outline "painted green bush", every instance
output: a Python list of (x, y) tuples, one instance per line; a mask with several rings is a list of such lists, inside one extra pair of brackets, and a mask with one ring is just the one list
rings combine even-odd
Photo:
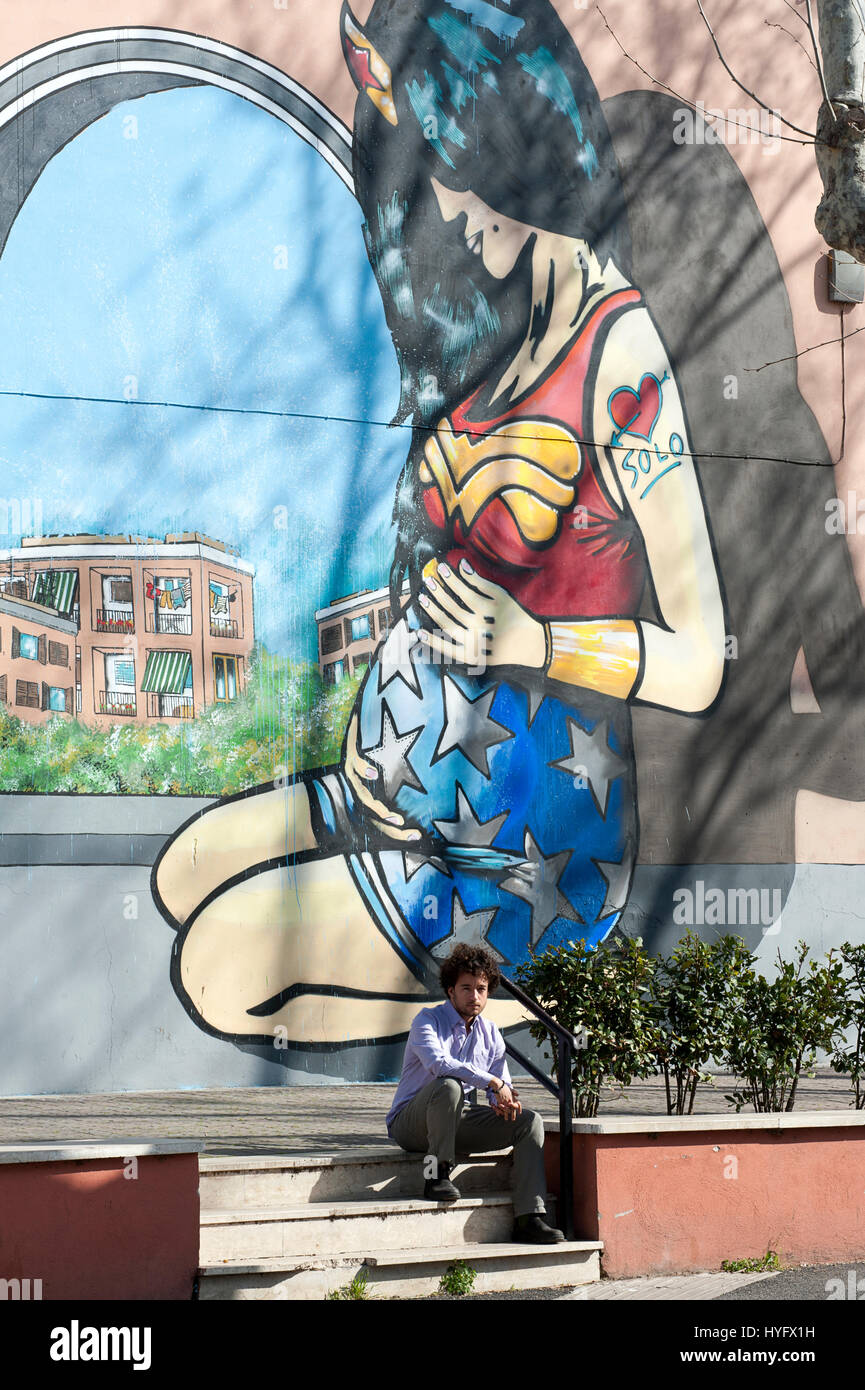
[(59, 714), (44, 724), (32, 724), (2, 710), (0, 714), (0, 792), (225, 795), (301, 770), (336, 763), (361, 676), (347, 677), (336, 686), (324, 685), (315, 665), (293, 662), (261, 651), (252, 658), (247, 687), (231, 705), (211, 705), (193, 720), (170, 720), (147, 726), (120, 722), (105, 731)]

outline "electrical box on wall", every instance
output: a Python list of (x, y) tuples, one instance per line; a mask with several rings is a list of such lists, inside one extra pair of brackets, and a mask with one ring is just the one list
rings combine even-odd
[(829, 297), (831, 301), (839, 303), (861, 303), (865, 297), (865, 268), (846, 252), (834, 249), (829, 252)]

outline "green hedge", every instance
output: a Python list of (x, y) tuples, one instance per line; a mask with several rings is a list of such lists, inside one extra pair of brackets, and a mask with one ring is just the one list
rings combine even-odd
[(347, 723), (362, 677), (347, 677), (336, 686), (324, 685), (315, 665), (296, 663), (260, 650), (251, 660), (247, 686), (234, 703), (209, 706), (193, 720), (170, 720), (145, 726), (120, 720), (105, 730), (58, 713), (43, 724), (30, 723), (0, 710), (0, 791), (90, 793), (227, 795), (286, 774), (337, 762)]
[[(689, 929), (668, 958), (648, 956), (639, 938), (621, 938), (599, 948), (587, 946), (584, 939), (530, 954), (530, 960), (516, 969), (515, 980), (576, 1038), (571, 1080), (574, 1113), (582, 1118), (596, 1116), (603, 1083), (625, 1085), (660, 1073), (664, 1078), (668, 1113), (692, 1113), (697, 1085), (715, 1080), (705, 1068), (710, 1061), (736, 1078), (735, 1089), (723, 1098), (739, 1111), (747, 1104), (762, 1112), (792, 1111), (800, 1078), (812, 1074), (818, 1052), (825, 1052), (834, 1070), (850, 1078), (855, 1108), (865, 1108), (865, 944), (846, 943), (827, 952), (823, 961), (807, 960), (810, 948), (798, 941), (792, 959), (784, 960), (778, 950), (775, 977), (768, 980), (742, 938), (729, 934), (707, 942)], [(538, 1043), (555, 1044), (549, 1028), (536, 1021), (529, 1030)], [(556, 1046), (548, 1054), (556, 1072)]]

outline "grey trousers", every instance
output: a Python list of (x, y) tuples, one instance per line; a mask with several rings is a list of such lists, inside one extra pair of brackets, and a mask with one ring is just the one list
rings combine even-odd
[(456, 1153), (467, 1154), (513, 1147), (513, 1203), (515, 1216), (537, 1213), (544, 1215), (546, 1183), (543, 1155), (544, 1141), (543, 1121), (536, 1112), (525, 1110), (513, 1121), (497, 1115), (488, 1105), (467, 1105), (460, 1081), (453, 1078), (437, 1078), (419, 1091), (391, 1122), (390, 1135), (404, 1150), (434, 1155), (439, 1162), (454, 1164)]

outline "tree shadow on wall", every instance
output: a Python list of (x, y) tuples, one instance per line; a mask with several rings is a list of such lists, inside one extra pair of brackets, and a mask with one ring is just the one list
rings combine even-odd
[[(798, 390), (796, 360), (796, 346), (787, 291), (767, 229), (741, 172), (724, 145), (675, 143), (677, 102), (665, 95), (632, 91), (603, 103), (622, 174), (632, 240), (634, 283), (641, 287), (678, 373), (725, 600), (727, 632), (734, 640), (722, 695), (709, 715), (695, 717), (634, 705), (642, 865), (765, 865), (770, 882), (786, 896), (793, 879), (795, 797), (800, 788), (853, 801), (865, 799), (865, 620), (846, 539), (827, 532), (827, 503), (836, 495), (832, 459), (814, 414)], [(673, 888), (683, 875), (674, 868), (656, 879), (644, 921), (629, 912), (621, 930), (642, 935), (650, 950), (657, 950), (670, 920)], [(794, 715), (790, 699), (791, 673), (801, 646), (821, 713)], [(784, 153), (764, 150), (764, 158), (785, 158)]]

